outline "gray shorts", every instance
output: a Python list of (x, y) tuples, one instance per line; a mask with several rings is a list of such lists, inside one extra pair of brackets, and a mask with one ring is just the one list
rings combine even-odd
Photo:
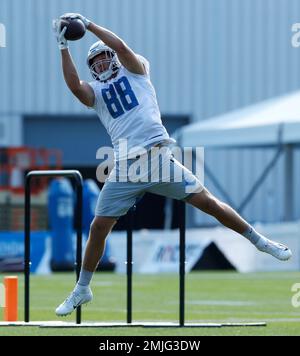
[(178, 200), (185, 200), (192, 194), (197, 193), (202, 191), (204, 187), (198, 178), (178, 161), (174, 158), (170, 149), (166, 148), (160, 156), (153, 154), (151, 157), (149, 154), (122, 162), (116, 162), (115, 166), (107, 179), (100, 193), (95, 211), (95, 216), (118, 217), (125, 215), (130, 208), (147, 192), (156, 194)]

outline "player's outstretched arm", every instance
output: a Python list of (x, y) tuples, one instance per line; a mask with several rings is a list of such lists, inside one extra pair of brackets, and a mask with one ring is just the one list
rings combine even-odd
[(82, 20), (86, 28), (94, 34), (107, 45), (107, 46), (116, 51), (118, 58), (124, 67), (133, 73), (138, 74), (146, 74), (146, 70), (143, 63), (142, 63), (137, 55), (130, 49), (126, 43), (115, 34), (107, 29), (97, 25), (82, 15), (77, 13), (66, 13), (60, 17), (61, 19), (66, 18), (78, 19)]
[(91, 107), (94, 105), (95, 97), (94, 91), (89, 84), (79, 79), (78, 73), (70, 53), (68, 49), (64, 49), (66, 50), (61, 50), (62, 64), (63, 72), (65, 81), (68, 87), (75, 96), (85, 105)]
[(88, 25), (88, 30), (94, 34), (108, 46), (114, 50), (115, 50), (122, 65), (131, 72), (137, 74), (146, 74), (145, 68), (143, 64), (130, 47), (121, 39), (117, 35), (110, 31), (105, 28), (99, 26), (92, 22)]
[(94, 91), (89, 84), (79, 79), (78, 73), (70, 53), (68, 47), (68, 43), (64, 36), (65, 30), (66, 32), (66, 27), (61, 30), (60, 21), (59, 19), (53, 22), (53, 28), (56, 35), (57, 40), (59, 48), (61, 52), (62, 63), (62, 67), (65, 81), (68, 87), (77, 98), (85, 105), (91, 107), (94, 105), (95, 99)]

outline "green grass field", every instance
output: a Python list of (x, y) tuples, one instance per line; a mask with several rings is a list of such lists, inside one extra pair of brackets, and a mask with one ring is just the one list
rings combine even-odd
[[(0, 327), (0, 335), (95, 335), (99, 336), (120, 335), (141, 335), (146, 336), (159, 335), (188, 335), (192, 336), (217, 335), (300, 335), (300, 308), (294, 308), (291, 303), (292, 293), (291, 288), (294, 283), (300, 282), (300, 273), (272, 273), (244, 274), (220, 272), (202, 273), (188, 273), (186, 280), (186, 320), (193, 322), (235, 322), (266, 321), (267, 327), (198, 328), (156, 328), (152, 329), (138, 328), (62, 329), (43, 329), (36, 327)], [(133, 289), (133, 317), (135, 321), (178, 321), (178, 276), (173, 275), (135, 275)], [(104, 322), (117, 321), (125, 321), (126, 315), (126, 277), (122, 275), (98, 273), (93, 280), (93, 288), (94, 298), (93, 303), (83, 308), (83, 320)], [(31, 276), (31, 320), (62, 320), (55, 317), (54, 308), (63, 300), (73, 287), (74, 275), (70, 274), (55, 274), (48, 276)], [(20, 275), (19, 290), (19, 320), (23, 320), (23, 277)], [(74, 321), (74, 315), (63, 319), (65, 321)], [(0, 310), (0, 320), (4, 319)], [(4, 276), (0, 275), (0, 282)]]

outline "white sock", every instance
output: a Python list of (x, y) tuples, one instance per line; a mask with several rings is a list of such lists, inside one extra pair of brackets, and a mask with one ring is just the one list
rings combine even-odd
[(249, 226), (249, 227), (242, 235), (245, 237), (253, 244), (258, 248), (262, 247), (267, 243), (268, 239), (256, 231), (253, 227)]
[(77, 285), (78, 286), (83, 288), (80, 289), (86, 289), (89, 285), (93, 276), (94, 273), (86, 270), (83, 268), (82, 267), (79, 278)]
[(86, 292), (89, 288), (89, 286), (83, 286), (77, 283), (74, 289), (75, 290), (81, 293), (82, 292)]

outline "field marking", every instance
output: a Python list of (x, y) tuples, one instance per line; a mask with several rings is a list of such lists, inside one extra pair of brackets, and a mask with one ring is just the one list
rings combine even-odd
[(294, 276), (282, 274), (284, 273), (279, 271), (276, 275), (272, 272), (271, 271), (269, 276), (268, 273), (269, 272), (245, 273), (240, 272), (240, 273), (233, 274), (227, 275), (226, 273), (222, 274), (218, 274), (214, 275), (206, 274), (201, 275), (201, 273), (197, 274), (190, 273), (187, 277), (187, 284), (189, 279), (190, 280), (237, 280), (241, 281), (246, 280), (263, 280), (267, 281), (272, 280), (292, 280), (298, 276), (298, 278), (300, 277), (300, 273), (298, 272), (293, 272)]
[(300, 322), (300, 318), (277, 318), (271, 319), (272, 318), (268, 319), (267, 320), (267, 321), (272, 322)]
[[(300, 318), (272, 318), (252, 319), (246, 318), (242, 321), (249, 322), (251, 321), (258, 322), (262, 320), (263, 320), (267, 322), (300, 322)], [(229, 322), (238, 322), (242, 320), (238, 319), (231, 319), (230, 317)], [(217, 322), (219, 321), (217, 320), (213, 320)]]
[[(250, 313), (256, 315), (281, 315), (288, 316), (288, 315), (300, 317), (300, 315), (295, 313), (296, 312), (286, 312), (262, 311), (245, 311), (241, 310), (237, 312), (240, 314), (250, 315), (248, 314)], [(202, 314), (210, 314), (213, 312), (210, 310), (193, 310), (193, 314), (197, 313)], [(234, 312), (231, 310), (220, 310), (222, 311), (217, 311), (218, 314), (231, 314)]]
[(186, 301), (186, 304), (193, 305), (206, 305), (211, 306), (209, 305), (218, 306), (249, 306), (256, 305), (259, 303), (253, 302), (240, 301), (220, 300), (193, 300), (189, 301)]

